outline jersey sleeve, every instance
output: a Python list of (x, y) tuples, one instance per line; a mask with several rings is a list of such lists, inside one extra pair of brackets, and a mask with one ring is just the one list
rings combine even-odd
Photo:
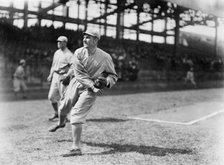
[(116, 73), (113, 61), (111, 57), (109, 55), (109, 58), (107, 58), (106, 63), (106, 72), (108, 73), (107, 80), (107, 86), (110, 88), (115, 85), (118, 79), (117, 73)]
[(56, 56), (56, 51), (53, 56), (52, 65), (51, 64), (50, 75), (52, 76), (55, 68)]

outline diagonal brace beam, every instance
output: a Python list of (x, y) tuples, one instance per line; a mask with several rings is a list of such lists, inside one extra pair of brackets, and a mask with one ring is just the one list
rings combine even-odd
[(57, 7), (63, 4), (57, 3), (53, 3), (53, 4), (45, 8), (40, 9), (39, 12), (41, 14), (46, 13), (51, 10), (52, 10)]
[(112, 11), (113, 12), (105, 13), (104, 15), (94, 18), (91, 20), (90, 21), (90, 22), (94, 22), (100, 19), (104, 19), (108, 16), (113, 14), (126, 10), (124, 9), (132, 8), (137, 4), (134, 3), (132, 3), (128, 5), (120, 8), (118, 8)]

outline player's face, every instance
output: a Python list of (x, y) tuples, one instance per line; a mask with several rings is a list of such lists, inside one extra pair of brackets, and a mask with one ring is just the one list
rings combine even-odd
[(83, 40), (83, 46), (87, 48), (91, 48), (96, 46), (97, 44), (96, 38), (92, 36), (88, 35), (84, 35)]
[(66, 47), (66, 43), (62, 41), (57, 41), (57, 45), (59, 49), (64, 49)]

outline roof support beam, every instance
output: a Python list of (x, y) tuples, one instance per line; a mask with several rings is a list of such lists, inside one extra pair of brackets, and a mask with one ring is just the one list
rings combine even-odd
[(108, 16), (116, 13), (119, 13), (125, 10), (125, 9), (132, 8), (137, 4), (133, 3), (126, 6), (122, 7), (120, 7), (111, 12), (107, 13), (104, 14), (104, 15), (94, 18), (91, 20), (89, 21), (94, 22), (100, 19), (104, 19)]

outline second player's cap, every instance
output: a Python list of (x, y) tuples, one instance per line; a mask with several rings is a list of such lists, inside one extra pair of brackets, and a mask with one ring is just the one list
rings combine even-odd
[(87, 29), (83, 34), (86, 34), (97, 38), (100, 39), (100, 35), (99, 32), (96, 31), (91, 29)]
[(59, 36), (57, 40), (58, 41), (64, 42), (68, 42), (68, 38), (65, 36)]

